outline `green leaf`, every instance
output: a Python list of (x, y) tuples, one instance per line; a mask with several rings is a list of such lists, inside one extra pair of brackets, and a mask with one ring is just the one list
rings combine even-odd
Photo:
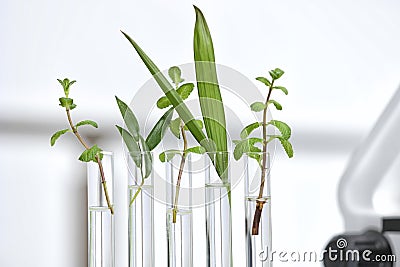
[(138, 168), (141, 168), (141, 159), (140, 157), (136, 157), (136, 155), (140, 155), (141, 151), (139, 146), (138, 143), (137, 143), (129, 132), (123, 128), (117, 125), (116, 126), (119, 132), (122, 137), (125, 144), (128, 150), (131, 155), (131, 157), (133, 153), (134, 155), (132, 158)]
[(246, 139), (251, 133), (253, 131), (259, 127), (263, 125), (262, 124), (261, 122), (256, 122), (254, 123), (253, 123), (247, 126), (241, 131), (240, 135), (241, 139)]
[(97, 162), (97, 161), (96, 157), (98, 156), (100, 160), (103, 158), (103, 154), (101, 152), (102, 150), (96, 145), (95, 145), (90, 148), (86, 150), (80, 155), (79, 160), (85, 162), (91, 162), (89, 161)]
[(51, 138), (50, 142), (51, 146), (54, 146), (55, 143), (60, 136), (70, 131), (69, 129), (66, 129), (58, 131), (51, 136)]
[(192, 147), (185, 150), (186, 153), (190, 153), (203, 154), (206, 152), (205, 148), (201, 146), (195, 146), (197, 147)]
[(61, 79), (57, 79), (59, 83), (63, 86), (65, 96), (66, 96), (67, 99), (69, 95), (69, 92), (70, 86), (76, 82), (75, 80), (71, 81), (70, 82), (68, 78), (66, 78), (62, 80)]
[(173, 82), (178, 88), (179, 83), (183, 82), (185, 80), (181, 78), (181, 71), (179, 67), (175, 66), (172, 66), (168, 71), (169, 76)]
[(65, 97), (60, 97), (62, 98), (59, 98), (60, 103), (59, 105), (67, 109), (67, 110), (71, 110), (75, 108), (77, 106), (73, 103), (73, 99)]
[(274, 86), (273, 89), (277, 89), (282, 91), (285, 95), (288, 95), (288, 91), (285, 87), (281, 86)]
[(120, 112), (129, 131), (137, 143), (139, 140), (140, 130), (138, 122), (134, 114), (127, 104), (125, 103), (116, 96), (115, 96)]
[(157, 103), (157, 107), (160, 109), (166, 108), (172, 105), (168, 98), (165, 96), (161, 97), (160, 99), (158, 99)]
[(207, 148), (207, 150), (211, 150), (211, 146), (203, 132), (193, 121), (194, 117), (188, 108), (183, 102), (182, 98), (180, 96), (153, 62), (131, 37), (129, 37), (126, 33), (122, 32), (134, 48), (162, 90), (166, 96), (170, 101), (173, 105), (180, 117), (187, 125), (193, 136), (199, 144), (201, 144)]
[(258, 77), (255, 79), (263, 83), (268, 87), (272, 86), (271, 85), (271, 83), (267, 78), (263, 77)]
[(241, 140), (238, 142), (236, 142), (236, 145), (234, 151), (234, 156), (235, 160), (239, 160), (242, 156), (244, 153), (251, 152), (261, 152), (261, 149), (255, 146), (256, 143), (263, 143), (263, 139), (259, 138), (247, 138), (249, 139)]
[[(210, 32), (206, 21), (200, 9), (195, 7), (196, 19), (194, 33), (194, 55), (198, 94), (204, 123), (208, 138), (214, 143), (217, 152), (228, 152), (225, 113), (217, 77), (213, 44)], [(227, 180), (228, 157), (226, 153), (217, 153), (215, 165), (218, 174), (223, 181)]]
[(277, 110), (282, 110), (282, 107), (280, 103), (274, 100), (270, 100), (269, 99), (268, 104), (273, 104)]
[(177, 150), (168, 150), (163, 152), (159, 155), (160, 162), (161, 161), (162, 162), (168, 162), (172, 160), (175, 155), (181, 154), (181, 151)]
[(175, 118), (177, 119), (172, 120), (169, 126), (170, 127), (170, 131), (179, 139), (180, 139), (181, 123), (181, 119), (179, 118)]
[(252, 111), (258, 112), (262, 111), (267, 107), (264, 103), (260, 102), (255, 102), (251, 104), (250, 107)]
[(272, 71), (274, 74), (276, 78), (274, 79), (279, 79), (284, 73), (284, 71), (278, 68), (276, 68), (273, 70)]
[(140, 136), (140, 141), (139, 141), (143, 155), (143, 163), (142, 167), (143, 169), (143, 164), (145, 169), (144, 176), (143, 178), (146, 178), (150, 176), (152, 169), (152, 157), (149, 148), (146, 143), (146, 142), (142, 136)]
[(290, 138), (291, 134), (291, 130), (289, 126), (285, 123), (281, 121), (275, 120), (271, 120), (268, 124), (275, 126), (281, 133), (283, 139), (288, 140)]
[(84, 125), (90, 125), (96, 128), (98, 128), (98, 124), (95, 122), (91, 120), (86, 120), (82, 121), (76, 124), (75, 127), (77, 128)]
[(187, 83), (182, 85), (176, 90), (179, 95), (180, 95), (183, 100), (187, 99), (192, 92), (194, 88), (194, 84), (192, 83)]
[[(195, 123), (201, 128), (203, 128), (203, 124), (202, 120), (195, 120)], [(185, 125), (184, 124), (184, 129), (185, 131), (189, 130), (187, 126)]]
[(149, 134), (146, 139), (146, 142), (148, 146), (150, 151), (152, 151), (161, 141), (164, 136), (166, 130), (170, 124), (173, 114), (173, 108), (170, 108), (158, 121), (154, 126), (153, 128)]
[(287, 140), (281, 137), (278, 137), (279, 141), (280, 139), (281, 144), (283, 147), (286, 153), (289, 158), (292, 158), (294, 154), (292, 144)]

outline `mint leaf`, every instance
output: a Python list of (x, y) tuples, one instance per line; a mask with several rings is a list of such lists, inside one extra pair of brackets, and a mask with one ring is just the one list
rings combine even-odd
[(140, 148), (138, 144), (129, 132), (123, 128), (117, 125), (116, 126), (119, 132), (122, 137), (125, 144), (131, 156), (135, 163), (138, 168), (141, 168), (141, 157), (139, 156), (141, 152)]
[(234, 151), (234, 156), (235, 160), (239, 160), (242, 156), (244, 153), (251, 152), (261, 152), (260, 148), (259, 148), (254, 145), (257, 143), (263, 143), (263, 139), (259, 138), (251, 138), (243, 140), (236, 142), (236, 145)]
[[(197, 124), (200, 129), (203, 129), (203, 124), (202, 120), (198, 120), (196, 119), (195, 118), (194, 123)], [(184, 126), (184, 130), (187, 131), (189, 130), (187, 126), (186, 127), (186, 123)]]
[(266, 105), (264, 103), (260, 102), (255, 102), (250, 105), (252, 111), (258, 112), (263, 111), (266, 107)]
[(192, 92), (194, 88), (194, 84), (192, 83), (187, 83), (182, 85), (176, 90), (179, 95), (180, 95), (183, 100), (187, 99)]
[(97, 162), (97, 161), (96, 157), (98, 156), (100, 160), (103, 158), (103, 154), (100, 152), (102, 151), (96, 144), (89, 149), (86, 150), (80, 155), (79, 160), (85, 162), (91, 162), (89, 161)]
[(71, 131), (69, 129), (65, 129), (63, 130), (58, 131), (51, 136), (50, 142), (51, 146), (54, 146), (55, 143), (59, 137), (67, 132)]
[(180, 139), (180, 132), (181, 120), (179, 117), (171, 121), (170, 126), (169, 124), (170, 130), (178, 139)]
[(288, 95), (288, 91), (285, 87), (281, 86), (274, 86), (273, 89), (277, 89), (282, 91), (285, 95)]
[(268, 87), (272, 86), (271, 85), (271, 83), (267, 78), (263, 77), (258, 77), (255, 79), (263, 83)]
[(278, 137), (279, 141), (280, 139), (281, 144), (283, 147), (286, 153), (289, 158), (292, 158), (294, 153), (293, 150), (292, 144), (287, 140), (281, 137)]
[(180, 154), (181, 154), (181, 151), (177, 150), (169, 150), (162, 152), (159, 156), (160, 161), (163, 162), (168, 162), (172, 160), (175, 155)]
[(278, 68), (276, 68), (273, 70), (271, 71), (275, 74), (274, 75), (276, 78), (273, 79), (279, 79), (284, 73), (284, 71)]
[(174, 109), (172, 108), (171, 108), (166, 112), (164, 114), (154, 126), (150, 133), (149, 134), (146, 139), (146, 142), (148, 146), (150, 151), (152, 151), (161, 141), (165, 134), (165, 132), (171, 121), (173, 114)]
[(59, 105), (67, 109), (67, 110), (71, 110), (75, 108), (77, 106), (73, 103), (73, 99), (65, 97), (60, 97), (62, 98), (59, 98), (60, 103)]
[(125, 103), (116, 96), (115, 96), (120, 112), (129, 131), (132, 135), (135, 141), (138, 142), (139, 140), (140, 130), (138, 122), (134, 114), (127, 104)]
[(268, 102), (269, 104), (273, 104), (277, 110), (282, 110), (282, 108), (281, 104), (274, 100), (269, 100)]
[[(192, 92), (194, 88), (194, 84), (192, 83), (188, 83), (181, 85), (176, 91), (181, 97), (183, 100), (187, 99)], [(157, 100), (157, 106), (160, 110), (161, 109), (171, 106), (172, 104), (166, 96), (164, 96)]]
[(163, 109), (168, 107), (172, 105), (168, 98), (166, 96), (159, 98), (156, 104), (159, 109)]
[(205, 148), (201, 146), (195, 146), (197, 147), (192, 147), (185, 150), (186, 153), (190, 153), (203, 154), (206, 152)]
[(177, 88), (179, 84), (180, 83), (184, 81), (181, 77), (181, 70), (176, 66), (172, 66), (168, 71), (168, 73), (171, 79), (176, 86)]
[(70, 82), (68, 78), (63, 79), (65, 80), (57, 79), (59, 83), (63, 86), (65, 96), (66, 96), (67, 99), (69, 95), (69, 92), (70, 86), (76, 82), (75, 80), (71, 81)]
[(247, 126), (241, 131), (240, 135), (241, 139), (246, 139), (251, 133), (253, 131), (259, 127), (263, 125), (262, 124), (261, 122), (256, 122), (254, 123), (253, 123)]
[(83, 121), (82, 121), (76, 124), (75, 127), (78, 128), (80, 126), (86, 125), (90, 125), (96, 128), (98, 128), (98, 124), (95, 122), (91, 120), (85, 120)]
[(291, 134), (291, 130), (289, 126), (285, 123), (281, 121), (275, 120), (271, 120), (268, 124), (275, 126), (281, 133), (283, 139), (288, 140), (290, 138)]

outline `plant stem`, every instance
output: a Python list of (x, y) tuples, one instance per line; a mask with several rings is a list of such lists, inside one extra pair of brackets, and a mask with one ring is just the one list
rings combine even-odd
[(177, 209), (179, 196), (180, 186), (181, 180), (185, 163), (186, 158), (187, 140), (185, 132), (184, 127), (185, 126), (181, 125), (181, 132), (184, 144), (183, 152), (180, 164), (180, 167), (177, 180), (175, 197), (174, 202), (173, 211), (172, 209), (173, 215), (173, 223), (176, 223), (176, 216), (178, 208)]
[(138, 189), (135, 193), (135, 194), (131, 200), (129, 206), (129, 207), (133, 204), (138, 195), (141, 191), (142, 187), (144, 183), (144, 179), (142, 177), (142, 181), (138, 188)]
[(266, 106), (263, 112), (263, 123), (262, 127), (263, 133), (263, 148), (261, 176), (261, 182), (258, 197), (256, 203), (256, 208), (253, 220), (252, 229), (252, 235), (258, 235), (259, 231), (259, 226), (262, 212), (265, 201), (263, 200), (262, 200), (265, 183), (266, 172), (267, 152), (267, 116), (268, 102), (270, 98), (273, 88), (274, 80), (272, 80), (269, 90), (267, 98), (265, 102), (265, 106)]
[[(112, 216), (114, 213), (114, 209), (111, 203), (108, 192), (106, 182), (103, 166), (100, 158), (96, 155), (96, 160), (99, 167), (101, 179), (101, 181), (105, 195), (108, 207), (110, 209)], [(66, 109), (67, 117), (72, 131), (79, 141), (85, 148), (86, 150), (90, 149), (90, 148), (83, 139), (74, 125), (72, 121), (71, 115), (69, 109)]]

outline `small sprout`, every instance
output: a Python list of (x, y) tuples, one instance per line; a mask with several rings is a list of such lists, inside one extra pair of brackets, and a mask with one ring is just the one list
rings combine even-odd
[[(284, 150), (289, 158), (293, 157), (293, 149), (289, 139), (291, 136), (291, 129), (286, 123), (276, 120), (267, 121), (267, 109), (270, 104), (274, 105), (277, 110), (282, 110), (282, 105), (275, 100), (270, 99), (272, 91), (275, 89), (280, 90), (287, 95), (288, 93), (287, 89), (282, 86), (274, 86), (275, 81), (282, 77), (284, 71), (278, 68), (268, 71), (272, 81), (264, 77), (257, 77), (256, 80), (259, 81), (268, 87), (268, 95), (265, 102), (256, 102), (251, 104), (250, 107), (252, 111), (257, 112), (263, 111), (263, 122), (255, 122), (246, 126), (240, 133), (241, 140), (235, 140), (234, 157), (237, 161), (245, 154), (257, 161), (261, 169), (261, 180), (258, 198), (261, 199), (263, 195), (264, 185), (266, 173), (266, 163), (267, 159), (265, 155), (267, 152), (267, 144), (275, 139), (279, 140)], [(252, 235), (258, 235), (259, 224), (263, 207), (263, 203), (257, 201), (257, 204), (254, 216), (252, 228)], [(267, 126), (273, 126), (279, 130), (280, 135), (267, 136)], [(262, 138), (254, 137), (249, 137), (254, 131), (260, 127), (262, 127), (263, 134)], [(255, 145), (262, 145), (262, 149)]]
[[(57, 79), (63, 88), (65, 97), (59, 97), (60, 106), (64, 108), (66, 112), (69, 124), (70, 129), (65, 129), (58, 131), (51, 136), (50, 141), (51, 146), (53, 147), (58, 138), (66, 133), (70, 132), (74, 134), (80, 143), (85, 149), (81, 155), (80, 154), (79, 160), (83, 162), (89, 162), (91, 161), (97, 163), (99, 167), (99, 170), (103, 170), (102, 163), (102, 157), (103, 159), (102, 149), (97, 146), (96, 144), (90, 147), (88, 145), (79, 133), (78, 128), (85, 125), (90, 125), (98, 129), (98, 124), (91, 120), (85, 120), (80, 122), (75, 125), (72, 122), (71, 114), (71, 110), (76, 109), (76, 104), (74, 104), (73, 99), (69, 97), (70, 90), (70, 86), (76, 82), (75, 80), (70, 81), (70, 80), (66, 78), (62, 80)], [(100, 171), (100, 177), (103, 187), (104, 192), (108, 207), (112, 215), (114, 214), (114, 209), (110, 200), (108, 192), (106, 185), (106, 179), (103, 172)]]

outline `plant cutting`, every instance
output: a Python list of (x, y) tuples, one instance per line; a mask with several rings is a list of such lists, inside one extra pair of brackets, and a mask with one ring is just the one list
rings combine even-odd
[[(178, 117), (170, 121), (169, 128), (171, 132), (176, 138), (181, 139), (182, 137), (183, 146), (183, 150), (173, 149), (167, 150), (163, 152), (159, 155), (160, 161), (163, 162), (170, 161), (174, 156), (179, 154), (181, 158), (178, 175), (173, 206), (172, 213), (173, 217), (172, 221), (176, 224), (176, 217), (178, 210), (178, 204), (180, 188), (181, 181), (186, 159), (189, 153), (194, 153), (201, 154), (205, 153), (205, 149), (202, 146), (188, 147), (188, 141), (186, 131), (188, 131), (188, 127), (184, 123), (180, 117)], [(182, 99), (182, 100), (186, 100), (192, 92), (194, 88), (194, 84), (190, 83), (180, 84), (185, 80), (181, 78), (181, 71), (178, 67), (174, 66), (169, 69), (168, 74), (175, 86), (175, 90)], [(161, 109), (166, 108), (172, 105), (172, 104), (166, 96), (160, 98), (157, 102), (157, 107)], [(203, 124), (201, 120), (196, 120), (195, 122), (202, 130)]]
[(131, 206), (140, 192), (146, 178), (150, 176), (152, 170), (151, 168), (153, 159), (150, 152), (160, 143), (171, 120), (173, 113), (173, 108), (168, 109), (153, 127), (146, 139), (140, 134), (140, 129), (138, 121), (132, 110), (127, 104), (117, 97), (115, 97), (121, 114), (126, 125), (127, 129), (117, 125), (116, 127), (122, 138), (128, 150), (130, 156), (140, 171), (141, 175), (141, 181), (137, 191), (131, 200), (129, 205)]
[[(255, 122), (245, 127), (240, 134), (241, 140), (234, 141), (235, 145), (234, 152), (234, 159), (239, 160), (243, 154), (247, 154), (251, 158), (257, 161), (261, 169), (261, 175), (259, 191), (252, 226), (252, 235), (258, 235), (260, 220), (265, 202), (262, 197), (263, 197), (265, 183), (267, 171), (267, 147), (269, 143), (276, 139), (279, 140), (286, 153), (289, 158), (293, 157), (293, 149), (289, 140), (291, 136), (291, 129), (286, 123), (276, 120), (272, 120), (268, 121), (267, 116), (268, 109), (271, 104), (274, 105), (277, 110), (282, 110), (282, 105), (275, 100), (271, 99), (272, 92), (275, 90), (281, 90), (285, 95), (289, 94), (286, 88), (282, 86), (278, 86), (274, 83), (285, 73), (281, 69), (277, 68), (276, 69), (269, 71), (269, 73), (271, 80), (265, 77), (257, 77), (256, 80), (263, 83), (267, 88), (267, 96), (264, 102), (255, 102), (250, 105), (251, 110), (255, 112), (262, 112), (262, 122)], [(280, 134), (276, 135), (267, 135), (267, 126), (272, 126), (279, 130)], [(262, 128), (262, 138), (249, 136), (260, 127)], [(260, 149), (257, 145), (261, 145), (263, 149)]]
[(69, 125), (69, 128), (64, 129), (56, 132), (52, 136), (50, 140), (51, 146), (54, 146), (59, 137), (67, 133), (73, 133), (81, 145), (85, 148), (84, 152), (80, 155), (79, 160), (83, 162), (88, 162), (92, 161), (98, 164), (103, 189), (107, 203), (109, 209), (112, 215), (114, 214), (114, 209), (111, 203), (106, 183), (106, 179), (102, 163), (103, 154), (102, 153), (102, 149), (97, 146), (96, 144), (91, 147), (86, 142), (78, 131), (79, 127), (83, 126), (88, 125), (98, 128), (98, 124), (91, 120), (87, 120), (81, 121), (76, 124), (73, 123), (71, 115), (71, 110), (75, 109), (77, 106), (72, 98), (69, 97), (70, 87), (77, 81), (73, 80), (71, 82), (68, 78), (62, 79), (57, 79), (63, 88), (64, 92), (64, 97), (59, 98), (60, 103), (59, 105), (65, 109)]
[[(175, 109), (184, 123), (198, 143), (205, 148), (207, 152), (227, 152), (227, 139), (225, 115), (220, 89), (218, 83), (212, 39), (205, 19), (200, 9), (194, 6), (196, 14), (196, 21), (194, 35), (194, 56), (199, 100), (207, 136), (203, 132), (197, 123), (193, 115), (188, 108), (179, 94), (155, 64), (135, 41), (127, 34), (122, 32), (138, 54), (164, 93), (166, 97)], [(228, 164), (228, 157), (224, 156), (218, 156), (213, 162), (221, 179), (225, 177)]]

